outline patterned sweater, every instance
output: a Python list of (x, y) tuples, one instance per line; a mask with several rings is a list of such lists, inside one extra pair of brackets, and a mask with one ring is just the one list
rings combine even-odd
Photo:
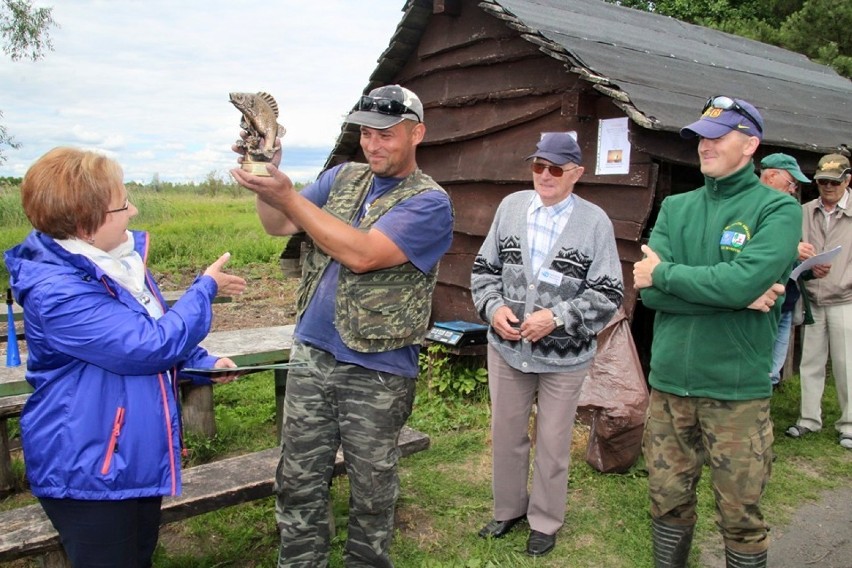
[[(535, 194), (532, 189), (508, 195), (500, 205), (488, 234), (474, 262), (472, 274), (471, 289), (475, 305), (481, 318), (489, 324), (496, 310), (506, 304), (522, 322), (527, 314), (546, 308), (563, 319), (565, 324), (537, 342), (505, 341), (490, 328), (488, 339), (510, 366), (523, 372), (537, 373), (573, 370), (589, 366), (596, 350), (596, 337), (616, 312), (623, 298), (622, 274), (611, 222), (602, 209), (575, 195), (575, 205), (566, 226), (546, 258), (538, 275), (531, 273), (527, 225), (527, 210)], [(540, 276), (546, 269), (553, 271), (549, 277)]]

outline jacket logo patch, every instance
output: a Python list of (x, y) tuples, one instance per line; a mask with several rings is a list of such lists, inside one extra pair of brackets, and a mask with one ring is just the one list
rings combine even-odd
[(741, 222), (736, 222), (724, 228), (720, 241), (720, 249), (737, 253), (741, 251), (750, 238), (751, 232), (747, 225)]

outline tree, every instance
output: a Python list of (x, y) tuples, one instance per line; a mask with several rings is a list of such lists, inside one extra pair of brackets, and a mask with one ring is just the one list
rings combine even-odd
[[(0, 5), (0, 40), (4, 53), (14, 61), (25, 59), (37, 60), (43, 57), (46, 51), (52, 51), (53, 47), (49, 35), (50, 28), (57, 25), (52, 16), (52, 8), (35, 8), (30, 0), (1, 0)], [(8, 133), (6, 128), (0, 123), (0, 164), (6, 160), (2, 150), (4, 145), (14, 148), (20, 147)]]
[(852, 3), (832, 0), (605, 0), (620, 5), (666, 15), (691, 23), (711, 28), (774, 45), (803, 54), (815, 61), (832, 67), (841, 75), (852, 79)]
[(783, 24), (781, 30), (784, 46), (792, 50), (802, 53), (815, 60), (830, 65), (842, 75), (852, 79), (852, 4), (848, 2), (837, 2), (833, 0), (807, 0), (800, 10), (790, 16)]

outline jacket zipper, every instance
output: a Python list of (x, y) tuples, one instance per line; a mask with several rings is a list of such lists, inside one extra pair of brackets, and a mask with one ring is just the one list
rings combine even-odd
[[(167, 390), (169, 387), (165, 384), (167, 380), (163, 373), (159, 373), (158, 378), (164, 412), (165, 427), (167, 440), (170, 475), (170, 495), (177, 495), (177, 475), (176, 471), (179, 466), (174, 459), (175, 451), (173, 440), (172, 423), (170, 410), (168, 404), (168, 397)], [(176, 376), (172, 378), (176, 384)]]
[(101, 470), (101, 475), (108, 475), (110, 468), (112, 459), (118, 448), (118, 439), (120, 435), (122, 426), (124, 421), (125, 411), (125, 407), (118, 407), (116, 413), (108, 446)]

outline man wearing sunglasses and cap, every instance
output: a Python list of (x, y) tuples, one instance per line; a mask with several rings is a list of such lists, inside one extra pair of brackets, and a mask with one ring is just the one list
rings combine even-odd
[(394, 525), (394, 510), (399, 491), (397, 438), (412, 409), (420, 345), (427, 331), (438, 263), (452, 242), (453, 211), (445, 190), (417, 167), (415, 153), (425, 134), (423, 105), (415, 93), (396, 84), (377, 88), (361, 99), (345, 121), (360, 126), (360, 144), (367, 163), (345, 163), (321, 173), (317, 181), (297, 193), (290, 179), (278, 169), (280, 149), (267, 169), (269, 177), (256, 176), (236, 168), (231, 173), (240, 184), (257, 194), (257, 210), (265, 230), (272, 235), (291, 235), (304, 230), (314, 244), (306, 256), (297, 302), (297, 321), (290, 361), (307, 365), (289, 371), (283, 412), (282, 453), (276, 476), (276, 516), (281, 537), (278, 566), (327, 566), (329, 549), (328, 494), (336, 452), (342, 446), (350, 487), (349, 531), (344, 553), (346, 566), (392, 567), (389, 551)]
[[(512, 193), (501, 202), (490, 229), (474, 261), (471, 283), (472, 297), (480, 317), (489, 324), (487, 358), (492, 414), (493, 519), (478, 532), (481, 537), (501, 538), (526, 518), (530, 527), (526, 552), (533, 557), (548, 554), (555, 546), (557, 532), (564, 522), (573, 424), (581, 390), (596, 351), (596, 336), (618, 310), (623, 298), (622, 273), (611, 222), (603, 210), (572, 193), (584, 171), (580, 148), (570, 133), (545, 133), (530, 157), (534, 189)], [(527, 432), (533, 401), (537, 402), (535, 455), (531, 491), (527, 491), (531, 442)]]
[(801, 208), (795, 200), (759, 182), (752, 158), (763, 137), (763, 120), (756, 108), (744, 100), (721, 96), (708, 99), (700, 119), (680, 130), (682, 138), (699, 138), (698, 155), (705, 182), (699, 189), (665, 198), (647, 245), (641, 246), (646, 258), (634, 264), (634, 282), (646, 307), (656, 310), (649, 381), (651, 390), (643, 447), (649, 478), (654, 560), (657, 567), (686, 567), (697, 515), (696, 487), (704, 463), (708, 463), (716, 500), (716, 517), (725, 543), (727, 568), (766, 567), (769, 530), (758, 505), (771, 471), (773, 434), (769, 403), (772, 390), (769, 375), (781, 304), (777, 302), (795, 259), (800, 236)]
[(809, 247), (799, 256), (802, 260), (840, 246), (840, 252), (829, 265), (818, 265), (813, 268), (815, 275), (824, 275), (822, 279), (805, 282), (805, 292), (809, 298), (814, 322), (804, 330), (800, 370), (801, 380), (801, 408), (798, 422), (787, 429), (786, 434), (797, 439), (822, 429), (821, 401), (825, 385), (827, 359), (830, 355), (840, 409), (840, 418), (833, 424), (839, 435), (839, 443), (843, 448), (852, 449), (852, 356), (852, 192), (850, 188), (850, 160), (843, 154), (829, 154), (820, 159), (814, 178), (818, 187), (819, 197), (803, 206), (803, 246)]

